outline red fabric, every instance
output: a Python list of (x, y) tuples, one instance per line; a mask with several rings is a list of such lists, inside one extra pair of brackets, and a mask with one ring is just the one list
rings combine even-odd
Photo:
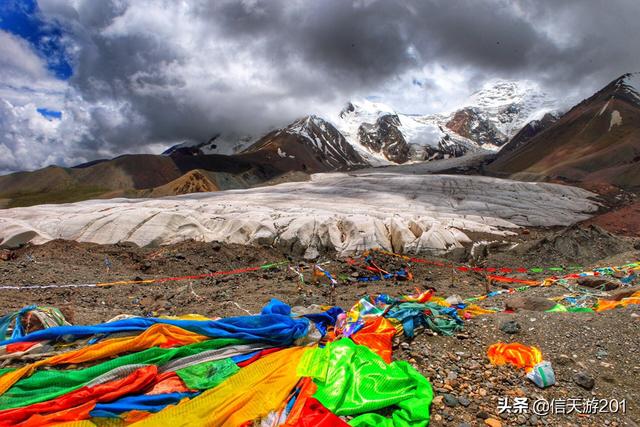
[(299, 427), (349, 427), (349, 425), (322, 405), (318, 400), (312, 397), (310, 397), (305, 400), (300, 416), (295, 425)]
[[(83, 415), (87, 405), (91, 404), (89, 411), (94, 407), (97, 402), (109, 402), (128, 394), (145, 389), (155, 381), (158, 372), (156, 366), (148, 366), (136, 370), (125, 378), (89, 387), (84, 387), (51, 400), (34, 404), (21, 408), (17, 408), (0, 411), (0, 426), (12, 426), (35, 417), (42, 420), (50, 418), (59, 421), (73, 421), (85, 418), (78, 418), (79, 415)], [(75, 407), (82, 410), (80, 414), (72, 409)]]
[(21, 342), (9, 344), (6, 347), (6, 352), (9, 353), (20, 352), (25, 351), (29, 349), (35, 345), (39, 343), (39, 341), (35, 341), (31, 342)]
[(278, 351), (282, 349), (283, 348), (279, 348), (275, 347), (277, 348), (273, 348), (262, 350), (258, 353), (251, 357), (251, 358), (241, 362), (238, 362), (237, 365), (239, 367), (245, 367), (258, 360), (262, 357), (267, 355)]
[(15, 425), (21, 427), (43, 427), (59, 425), (62, 422), (86, 420), (90, 418), (90, 411), (95, 407), (95, 403), (93, 401), (50, 414), (38, 414), (32, 415), (29, 419), (22, 423)]

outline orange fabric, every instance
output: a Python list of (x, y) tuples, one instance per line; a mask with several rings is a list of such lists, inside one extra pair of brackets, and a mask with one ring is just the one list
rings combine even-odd
[(209, 338), (172, 325), (159, 323), (153, 325), (138, 336), (117, 338), (110, 339), (73, 351), (54, 356), (25, 366), (7, 373), (0, 377), (0, 395), (5, 392), (22, 377), (30, 375), (41, 366), (54, 366), (64, 364), (79, 363), (98, 360), (117, 355), (126, 352), (136, 352), (156, 346), (166, 346), (169, 342), (173, 345), (186, 345), (203, 341)]
[(149, 395), (164, 394), (168, 393), (185, 392), (190, 392), (195, 391), (188, 388), (184, 383), (180, 377), (174, 372), (166, 372), (161, 374), (156, 378), (156, 382), (152, 389), (144, 394)]
[(487, 355), (491, 363), (497, 365), (511, 364), (524, 369), (528, 372), (536, 365), (542, 361), (542, 355), (540, 350), (535, 347), (529, 347), (519, 343), (497, 343), (492, 345), (488, 348)]
[(383, 358), (387, 364), (392, 362), (392, 350), (393, 338), (396, 333), (396, 329), (390, 321), (385, 318), (380, 316), (375, 318), (375, 320), (367, 322), (358, 332), (351, 336), (351, 339), (357, 344), (365, 346), (369, 348)]
[(541, 282), (532, 280), (528, 280), (515, 278), (505, 276), (487, 275), (487, 278), (494, 282), (515, 283), (525, 284), (527, 285), (536, 286), (541, 284)]
[[(89, 387), (84, 387), (49, 401), (34, 404), (24, 407), (0, 411), (0, 427), (12, 426), (24, 421), (30, 424), (32, 419), (45, 421), (50, 418), (59, 421), (71, 421), (83, 419), (85, 404), (91, 404), (90, 411), (97, 402), (109, 402), (128, 394), (145, 389), (155, 381), (157, 374), (157, 367), (152, 365), (135, 370), (125, 378)], [(77, 405), (83, 411), (72, 411)]]
[(120, 415), (124, 421), (126, 425), (132, 424), (143, 420), (152, 415), (152, 413), (145, 411), (138, 410), (134, 410)]
[(599, 299), (596, 306), (594, 310), (598, 312), (614, 309), (618, 307), (623, 307), (634, 304), (640, 304), (640, 291), (637, 291), (629, 297), (619, 300), (611, 300)]

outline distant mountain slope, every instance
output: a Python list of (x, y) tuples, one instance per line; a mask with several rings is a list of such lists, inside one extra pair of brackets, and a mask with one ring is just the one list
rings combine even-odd
[(368, 164), (345, 139), (341, 133), (330, 123), (317, 116), (307, 116), (295, 121), (287, 127), (270, 132), (239, 154), (240, 157), (268, 163), (280, 170), (293, 171), (318, 172), (346, 170), (367, 166)]
[(590, 184), (606, 183), (628, 188), (640, 188), (640, 73), (626, 74), (615, 80), (589, 98), (578, 104), (554, 123), (534, 136), (517, 148), (501, 151), (494, 162), (487, 166), (487, 171), (491, 174), (527, 180), (560, 180)]
[[(247, 188), (290, 176), (291, 171), (310, 173), (353, 169), (368, 165), (332, 125), (317, 117), (310, 116), (298, 120), (285, 128), (272, 132), (259, 140), (245, 151), (234, 155), (205, 154), (191, 150), (177, 149), (169, 155), (125, 155), (109, 160), (90, 162), (73, 168), (51, 167), (31, 172), (21, 172), (0, 177), (0, 207), (28, 206), (38, 204), (72, 202), (95, 198), (132, 197), (155, 197), (193, 192)], [(296, 175), (296, 180), (302, 179)]]

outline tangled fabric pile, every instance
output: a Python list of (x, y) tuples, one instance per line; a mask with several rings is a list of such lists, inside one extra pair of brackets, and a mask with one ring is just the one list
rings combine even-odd
[[(429, 302), (432, 293), (426, 292), (414, 297), (393, 298), (386, 295), (362, 299), (347, 313), (337, 307), (325, 307), (321, 310), (295, 309), (274, 299), (258, 315), (216, 319), (208, 319), (198, 316), (148, 318), (132, 317), (100, 324), (83, 326), (44, 324), (42, 329), (24, 335), (20, 333), (5, 334), (0, 344), (0, 357), (19, 366), (0, 369), (0, 426), (35, 426), (58, 425), (89, 426), (113, 425), (230, 426), (426, 426), (429, 422), (429, 409), (433, 394), (430, 383), (406, 361), (391, 361), (393, 338), (400, 333), (412, 334), (417, 326), (437, 327), (446, 333), (457, 328), (443, 326), (445, 318), (458, 325), (457, 313), (440, 310), (437, 303)], [(31, 311), (50, 312), (51, 308), (29, 307), (20, 311), (20, 317)], [(2, 319), (13, 321), (14, 333), (21, 323), (15, 313)]]

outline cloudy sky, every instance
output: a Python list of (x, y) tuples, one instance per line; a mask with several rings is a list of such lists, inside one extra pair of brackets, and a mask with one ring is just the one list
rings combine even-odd
[(468, 95), (494, 79), (531, 80), (566, 105), (584, 98), (624, 72), (640, 71), (639, 0), (436, 0), (212, 0), (208, 1), (146, 0), (3, 0), (0, 5), (0, 173), (43, 167), (50, 164), (69, 165), (125, 153), (160, 152), (169, 145), (186, 140), (205, 140), (217, 132), (256, 134), (309, 113), (328, 115), (337, 111), (350, 99), (375, 97), (406, 113), (442, 112), (460, 106)]

